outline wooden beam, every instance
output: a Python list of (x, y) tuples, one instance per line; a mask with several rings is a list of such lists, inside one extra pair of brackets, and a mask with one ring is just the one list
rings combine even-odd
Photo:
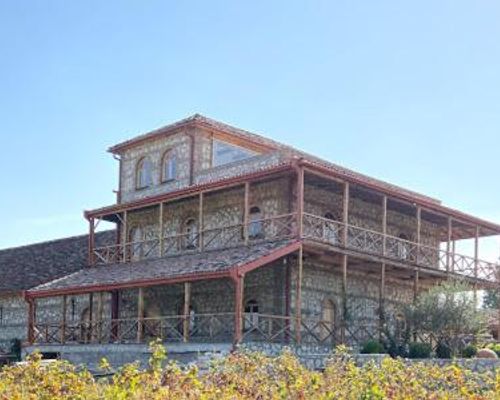
[(190, 334), (190, 320), (191, 298), (191, 282), (184, 282), (184, 294), (183, 317), (183, 341), (188, 343)]
[(198, 243), (199, 251), (203, 251), (204, 244), (203, 241), (204, 218), (203, 210), (204, 200), (204, 196), (203, 192), (200, 192), (199, 195), (198, 219), (198, 230), (199, 234)]
[(350, 186), (348, 182), (345, 182), (344, 186), (343, 197), (343, 215), (342, 220), (344, 224), (343, 237), (343, 244), (346, 248), (348, 244), (348, 236), (349, 214), (349, 210), (350, 190)]
[(451, 255), (451, 250), (452, 232), (453, 226), (452, 228), (453, 221), (451, 217), (449, 216), (447, 220), (447, 240), (446, 261), (446, 271), (447, 273), (451, 271), (451, 265), (454, 264), (454, 260), (452, 260)]
[(290, 257), (287, 256), (284, 260), (285, 264), (285, 280), (284, 284), (285, 286), (284, 290), (285, 294), (285, 310), (286, 323), (285, 340), (288, 344), (290, 332), (290, 326), (291, 304), (291, 276)]
[(144, 290), (142, 287), (138, 289), (137, 312), (138, 323), (137, 328), (137, 342), (140, 343), (143, 341), (144, 333)]
[(122, 261), (125, 262), (127, 261), (127, 254), (129, 246), (128, 244), (129, 240), (128, 235), (128, 213), (126, 209), (123, 213), (123, 228), (122, 237), (123, 239), (122, 244), (123, 242), (122, 251)]
[(92, 340), (94, 324), (93, 323), (94, 318), (93, 317), (93, 292), (89, 293), (89, 326), (88, 339), (90, 343)]
[(297, 170), (297, 200), (296, 198), (297, 204), (297, 232), (298, 238), (303, 238), (303, 223), (304, 201), (304, 167), (298, 167)]
[(102, 342), (102, 334), (103, 314), (104, 300), (103, 298), (104, 294), (102, 291), (98, 293), (97, 316), (97, 322), (98, 320), (97, 329), (97, 338), (98, 342)]
[(65, 343), (66, 335), (67, 314), (67, 296), (63, 295), (61, 301), (62, 299), (62, 313), (61, 334), (60, 341), (62, 345), (63, 344)]
[(28, 342), (31, 344), (33, 344), (35, 340), (35, 335), (34, 335), (36, 320), (36, 299), (32, 298), (27, 298), (26, 300), (28, 304), (28, 330), (27, 334)]
[(474, 276), (475, 280), (473, 288), (474, 288), (473, 295), (474, 303), (476, 310), (478, 306), (477, 287), (478, 272), (479, 258), (479, 246), (480, 228), (478, 224), (475, 229), (474, 250)]
[(249, 200), (250, 192), (250, 184), (247, 180), (244, 185), (244, 200), (243, 221), (243, 225), (244, 241), (245, 245), (248, 244), (249, 238), (249, 225), (248, 227), (249, 221), (249, 210), (250, 198)]
[(385, 322), (385, 282), (386, 264), (382, 262), (381, 267), (380, 285), (379, 292), (379, 340), (383, 340), (383, 333)]
[(163, 257), (164, 253), (164, 204), (162, 201), (159, 206), (159, 253), (160, 257)]
[(346, 343), (346, 332), (347, 316), (348, 312), (347, 307), (347, 275), (348, 257), (345, 253), (342, 256), (342, 318), (341, 335), (341, 339), (342, 343)]
[(388, 200), (386, 195), (384, 195), (382, 201), (382, 209), (383, 207), (382, 214), (382, 223), (383, 243), (383, 250), (382, 254), (385, 256), (387, 253), (387, 200)]
[(89, 227), (88, 248), (88, 262), (90, 266), (94, 266), (95, 264), (94, 250), (95, 246), (95, 222), (94, 218), (90, 218), (89, 221)]
[(234, 339), (234, 345), (237, 346), (241, 343), (242, 339), (243, 319), (243, 312), (244, 290), (244, 275), (234, 277), (235, 289), (235, 304)]
[(295, 306), (296, 316), (296, 327), (295, 331), (296, 335), (296, 341), (299, 345), (301, 342), (301, 338), (302, 316), (302, 289), (303, 267), (303, 246), (300, 246), (298, 251), (296, 283), (296, 296), (295, 300), (296, 300)]
[(414, 276), (413, 296), (413, 301), (416, 302), (418, 297), (419, 289), (419, 270), (417, 269), (415, 269)]

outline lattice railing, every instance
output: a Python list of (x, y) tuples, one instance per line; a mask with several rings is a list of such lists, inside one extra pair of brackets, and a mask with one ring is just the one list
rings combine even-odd
[(260, 341), (276, 343), (287, 343), (293, 339), (294, 335), (292, 332), (292, 317), (254, 313), (245, 313), (243, 317), (243, 341)]
[[(406, 263), (417, 266), (436, 269), (460, 275), (469, 278), (475, 278), (490, 282), (496, 282), (500, 281), (499, 270), (499, 265), (467, 256), (443, 250), (439, 248), (423, 245), (368, 229), (351, 225), (346, 225), (341, 222), (327, 219), (315, 215), (304, 213), (303, 218), (303, 230), (304, 238), (310, 239), (335, 246), (370, 254), (379, 255), (400, 263)], [(344, 233), (347, 228), (347, 241), (345, 244)]]
[[(234, 247), (245, 243), (245, 223), (218, 227), (196, 231), (140, 241), (102, 247), (96, 247), (93, 252), (96, 265), (136, 261), (144, 259), (210, 250)], [(296, 232), (296, 213), (279, 215), (252, 221), (247, 224), (246, 229), (252, 226), (253, 235), (248, 234), (248, 243), (254, 243), (262, 241), (285, 239), (294, 236)]]

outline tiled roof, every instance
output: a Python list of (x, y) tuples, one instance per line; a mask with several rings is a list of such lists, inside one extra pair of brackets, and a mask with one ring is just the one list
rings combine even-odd
[(368, 176), (343, 167), (339, 165), (325, 160), (285, 144), (270, 139), (262, 135), (250, 132), (198, 114), (194, 115), (163, 127), (118, 144), (110, 148), (109, 151), (118, 153), (124, 149), (144, 141), (156, 138), (192, 124), (197, 124), (220, 131), (225, 132), (239, 138), (276, 150), (280, 150), (291, 156), (300, 157), (320, 166), (330, 169), (334, 172), (344, 176), (348, 179), (353, 178), (371, 185), (375, 185), (381, 188), (426, 201), (440, 204), (439, 200)]
[[(22, 291), (77, 271), (87, 265), (88, 249), (88, 235), (83, 235), (30, 245), (0, 250), (0, 295)], [(103, 246), (114, 243), (116, 236), (115, 230), (96, 233), (96, 245)]]
[(133, 284), (159, 282), (195, 276), (201, 278), (208, 275), (228, 273), (231, 269), (247, 265), (255, 261), (278, 252), (295, 243), (294, 239), (281, 241), (266, 242), (249, 246), (242, 246), (220, 250), (208, 251), (201, 253), (193, 253), (133, 262), (84, 268), (70, 275), (36, 287), (30, 290), (30, 294), (74, 289), (76, 291), (84, 292), (86, 288), (109, 286), (116, 286), (129, 287)]

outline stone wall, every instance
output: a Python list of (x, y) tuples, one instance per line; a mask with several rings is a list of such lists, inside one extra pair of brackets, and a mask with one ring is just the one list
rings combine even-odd
[(25, 340), (27, 333), (27, 306), (22, 296), (18, 296), (12, 295), (13, 296), (0, 297), (0, 306), (2, 314), (2, 318), (0, 322), (0, 352), (3, 351), (9, 350), (13, 339)]

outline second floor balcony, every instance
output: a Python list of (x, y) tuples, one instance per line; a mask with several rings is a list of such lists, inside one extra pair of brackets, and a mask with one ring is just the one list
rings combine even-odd
[(306, 245), (319, 246), (333, 252), (347, 252), (361, 258), (367, 257), (391, 264), (424, 268), (489, 283), (497, 283), (500, 265), (436, 246), (431, 246), (397, 237), (381, 232), (308, 213), (290, 213), (253, 220), (246, 223), (234, 224), (199, 230), (196, 224), (179, 234), (164, 236), (158, 234), (148, 240), (130, 241), (110, 246), (93, 248), (93, 264), (111, 264), (131, 262), (147, 259), (166, 257), (195, 252), (205, 252), (237, 246), (249, 246), (259, 242), (296, 238), (303, 241)]

